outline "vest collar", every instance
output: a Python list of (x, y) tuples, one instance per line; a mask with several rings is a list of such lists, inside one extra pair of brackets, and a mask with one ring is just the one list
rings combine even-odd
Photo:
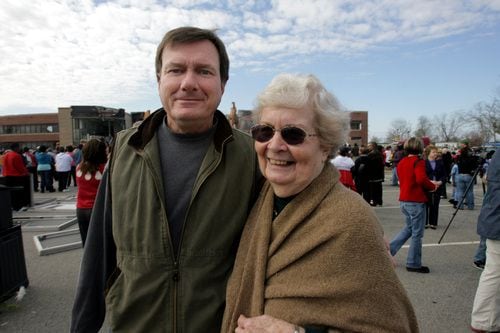
[[(165, 110), (161, 108), (154, 112), (139, 125), (136, 132), (129, 138), (128, 144), (138, 150), (142, 150), (146, 145), (155, 135), (156, 131), (162, 123), (165, 118)], [(228, 139), (232, 139), (233, 134), (232, 129), (228, 121), (222, 112), (216, 109), (214, 116), (217, 120), (218, 125), (214, 137), (214, 144), (217, 151), (222, 151), (222, 144)]]

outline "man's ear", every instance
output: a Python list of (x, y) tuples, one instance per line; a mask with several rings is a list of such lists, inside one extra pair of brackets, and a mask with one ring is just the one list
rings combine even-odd
[(221, 90), (223, 96), (225, 90), (225, 86), (227, 82), (228, 81), (224, 82), (221, 82)]

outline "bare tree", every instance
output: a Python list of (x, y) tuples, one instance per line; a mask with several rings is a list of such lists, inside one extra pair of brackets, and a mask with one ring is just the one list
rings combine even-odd
[(441, 140), (446, 142), (453, 141), (458, 141), (460, 133), (459, 132), (460, 128), (464, 126), (465, 124), (462, 113), (458, 111), (454, 112), (441, 114), (434, 116), (433, 120), (435, 127), (437, 133)]
[(476, 129), (481, 135), (484, 139), (484, 141), (496, 141), (496, 135), (500, 133), (500, 98), (496, 97), (492, 101), (491, 103), (487, 103), (481, 102), (476, 104), (471, 112), (467, 116), (467, 120), (475, 125)]
[(369, 142), (375, 142), (379, 143), (383, 141), (384, 140), (382, 140), (378, 137), (374, 135), (370, 138)]
[(388, 142), (401, 141), (405, 140), (409, 138), (412, 130), (412, 127), (410, 122), (404, 119), (399, 118), (397, 119), (396, 119), (391, 122), (391, 126), (388, 131), (387, 134), (387, 138)]
[(415, 131), (414, 130), (414, 135), (417, 137), (425, 137), (423, 136), (431, 137), (432, 135), (432, 128), (433, 126), (431, 121), (428, 117), (424, 116), (420, 116), (417, 120), (417, 127)]

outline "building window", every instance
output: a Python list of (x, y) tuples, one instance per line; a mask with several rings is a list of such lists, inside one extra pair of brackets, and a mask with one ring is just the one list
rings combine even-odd
[(361, 130), (362, 128), (362, 122), (360, 121), (351, 121), (350, 126), (352, 131), (353, 130)]
[(30, 134), (51, 133), (57, 133), (59, 130), (59, 124), (23, 124), (21, 125), (6, 125), (0, 126), (0, 134)]

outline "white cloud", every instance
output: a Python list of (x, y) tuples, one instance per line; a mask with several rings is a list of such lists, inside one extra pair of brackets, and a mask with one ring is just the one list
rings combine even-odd
[(268, 1), (254, 0), (173, 0), (162, 2), (151, 0), (119, 0), (96, 3), (91, 0), (3, 0), (0, 6), (0, 95), (0, 112), (13, 105), (54, 108), (58, 106), (86, 103), (104, 104), (133, 102), (155, 94), (154, 55), (158, 41), (167, 30), (182, 25), (195, 25), (207, 28), (218, 28), (221, 36), (227, 43), (233, 70), (244, 68), (255, 70), (292, 66), (310, 61), (320, 53), (345, 56), (356, 55), (380, 47), (390, 47), (394, 44), (433, 40), (470, 31), (493, 24), (500, 19), (500, 0), (482, 0), (467, 2), (456, 0), (431, 1), (383, 0), (272, 0)]

